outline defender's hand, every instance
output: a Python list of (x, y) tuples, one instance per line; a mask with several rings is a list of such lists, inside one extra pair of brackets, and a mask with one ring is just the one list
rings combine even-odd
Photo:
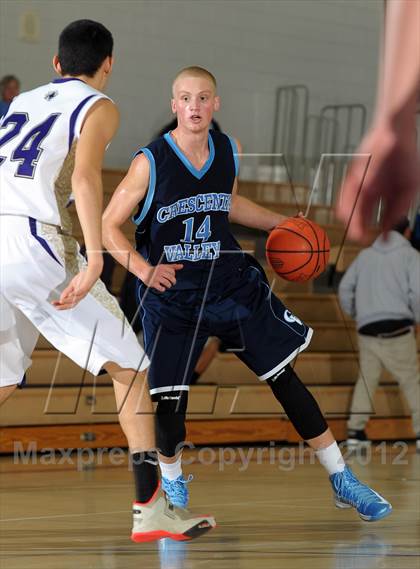
[(99, 278), (102, 271), (102, 265), (100, 264), (93, 267), (88, 267), (77, 274), (71, 281), (62, 293), (58, 301), (53, 301), (52, 304), (59, 310), (65, 310), (73, 308), (86, 296)]
[(176, 272), (184, 267), (182, 264), (160, 264), (156, 266), (149, 266), (144, 269), (139, 276), (143, 283), (149, 287), (154, 288), (160, 292), (163, 292), (176, 284)]

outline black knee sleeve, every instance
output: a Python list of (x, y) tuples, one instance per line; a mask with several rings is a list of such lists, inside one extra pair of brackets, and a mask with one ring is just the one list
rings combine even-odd
[(169, 457), (173, 457), (182, 448), (182, 444), (185, 440), (186, 434), (185, 420), (188, 401), (188, 391), (171, 391), (154, 396), (154, 400), (158, 402), (156, 410), (156, 441), (159, 452), (163, 455)]
[(275, 380), (268, 379), (267, 382), (276, 398), (281, 404), (283, 408), (299, 435), (305, 440), (311, 439), (320, 435), (326, 431), (328, 426), (315, 399), (296, 374), (290, 365), (287, 365), (283, 373), (278, 376)]

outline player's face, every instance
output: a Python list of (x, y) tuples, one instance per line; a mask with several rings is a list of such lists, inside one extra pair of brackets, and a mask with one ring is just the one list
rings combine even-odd
[(172, 100), (172, 111), (177, 114), (178, 125), (194, 132), (199, 132), (208, 129), (214, 113), (219, 107), (219, 98), (217, 97), (213, 83), (209, 80), (205, 78), (189, 77), (179, 77), (174, 86), (174, 96)]

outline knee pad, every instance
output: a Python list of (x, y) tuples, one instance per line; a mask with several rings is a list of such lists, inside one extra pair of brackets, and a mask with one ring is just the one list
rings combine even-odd
[(291, 366), (287, 365), (282, 373), (274, 380), (268, 378), (267, 382), (276, 398), (281, 404), (284, 410), (298, 433), (305, 441), (317, 437), (326, 431), (328, 426), (315, 399), (296, 374)]
[(157, 403), (155, 418), (156, 422), (156, 441), (159, 452), (163, 455), (169, 457), (173, 457), (176, 453), (180, 451), (185, 440), (186, 434), (185, 420), (188, 401), (188, 391), (173, 391), (159, 394), (153, 398)]

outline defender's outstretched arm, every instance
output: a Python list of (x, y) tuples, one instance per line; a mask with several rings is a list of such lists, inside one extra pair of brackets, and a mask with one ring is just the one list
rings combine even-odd
[(106, 99), (101, 99), (92, 108), (86, 116), (76, 148), (75, 165), (72, 177), (72, 191), (75, 198), (75, 203), (83, 234), (88, 260), (88, 266), (72, 279), (70, 283), (62, 293), (59, 300), (53, 303), (57, 309), (62, 310), (73, 307), (88, 294), (90, 290), (100, 276), (103, 266), (101, 230), (101, 219), (103, 203), (102, 172), (103, 159), (107, 147), (117, 131), (119, 120), (119, 113), (114, 103)]

